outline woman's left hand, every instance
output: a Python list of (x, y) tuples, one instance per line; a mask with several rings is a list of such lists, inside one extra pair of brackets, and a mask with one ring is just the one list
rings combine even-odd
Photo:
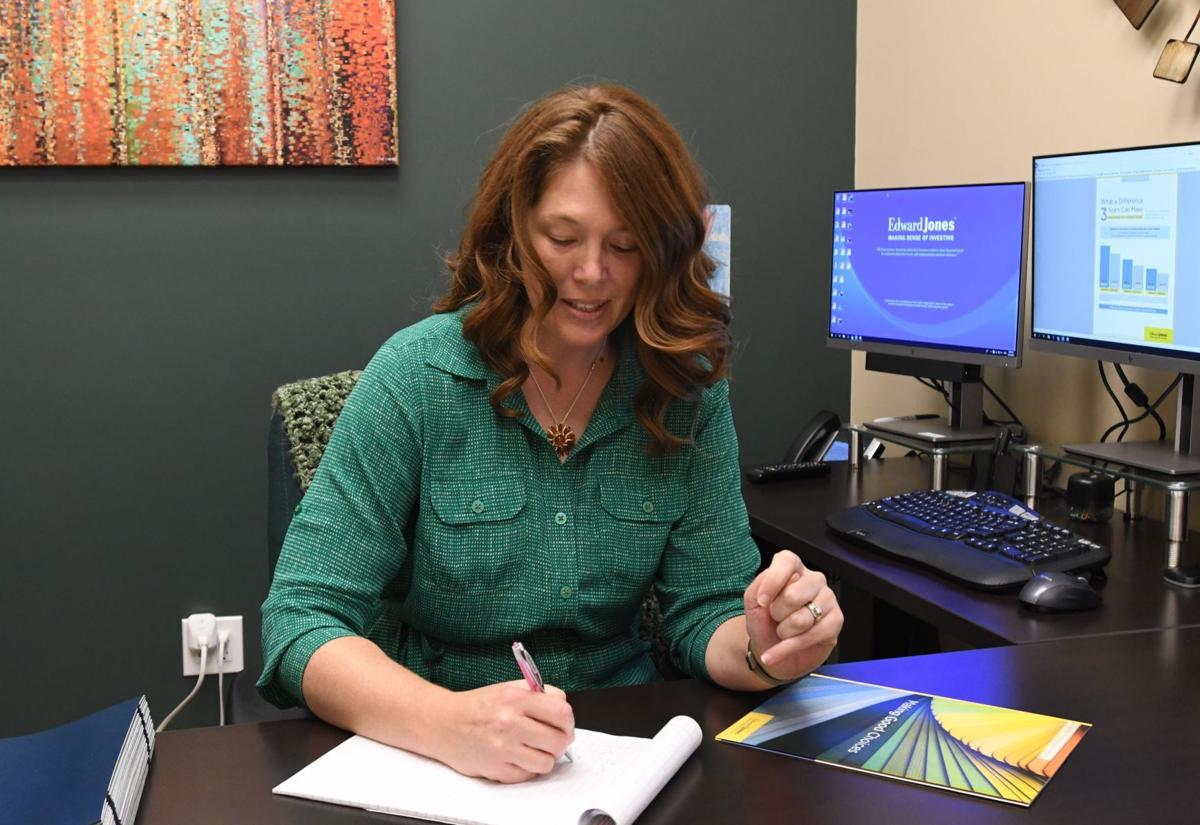
[(836, 644), (844, 620), (841, 609), (823, 574), (806, 568), (792, 551), (782, 550), (775, 554), (769, 567), (756, 577), (744, 593), (746, 624), (752, 650), (765, 670), (776, 679), (789, 680), (805, 675), (823, 662)]

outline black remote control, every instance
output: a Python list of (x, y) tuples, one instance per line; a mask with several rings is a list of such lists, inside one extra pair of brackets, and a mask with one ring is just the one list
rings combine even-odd
[(760, 465), (753, 467), (746, 471), (747, 479), (752, 483), (761, 483), (811, 477), (820, 477), (828, 474), (831, 469), (830, 463), (822, 461), (806, 461), (804, 462)]

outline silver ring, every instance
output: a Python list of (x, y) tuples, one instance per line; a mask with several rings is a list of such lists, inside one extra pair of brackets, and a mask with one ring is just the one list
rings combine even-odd
[(812, 614), (814, 621), (814, 625), (820, 622), (824, 615), (823, 609), (813, 602), (809, 602), (806, 606)]

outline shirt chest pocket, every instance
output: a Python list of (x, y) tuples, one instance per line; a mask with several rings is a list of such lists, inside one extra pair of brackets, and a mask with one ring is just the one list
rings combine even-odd
[(612, 581), (640, 588), (653, 580), (673, 526), (684, 514), (686, 499), (682, 486), (675, 484), (656, 485), (651, 488), (643, 486), (636, 480), (622, 477), (604, 478), (600, 483), (601, 516), (598, 535), (603, 571)]
[(432, 517), (425, 520), (421, 528), (422, 550), (414, 560), (417, 574), (428, 584), (457, 593), (480, 593), (506, 590), (517, 584), (522, 562), (526, 555), (526, 520), (523, 516), (527, 499), (526, 482), (522, 476), (489, 474), (482, 476), (430, 479), (429, 500)]

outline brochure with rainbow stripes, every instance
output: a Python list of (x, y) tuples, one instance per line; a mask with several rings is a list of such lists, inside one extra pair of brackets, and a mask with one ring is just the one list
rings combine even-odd
[(789, 686), (721, 733), (715, 739), (786, 755), (1024, 806), (1030, 805), (1090, 728), (1090, 724), (1026, 712), (812, 674)]

